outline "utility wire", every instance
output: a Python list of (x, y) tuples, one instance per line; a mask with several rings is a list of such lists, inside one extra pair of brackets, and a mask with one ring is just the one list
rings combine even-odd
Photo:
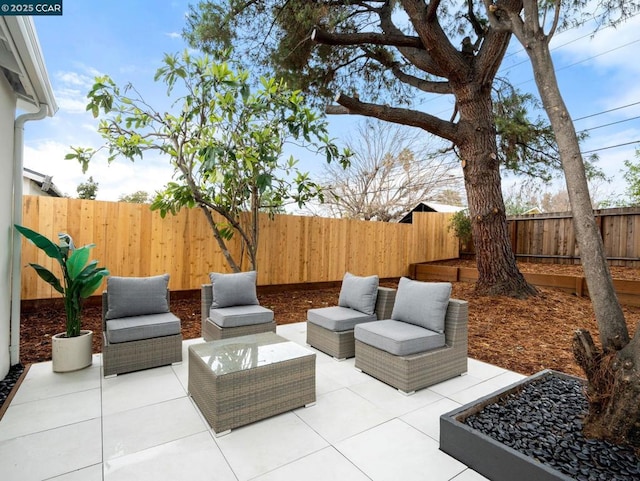
[(574, 122), (582, 120), (589, 118), (619, 110), (640, 104), (640, 100), (636, 102), (617, 107), (611, 109), (581, 117), (579, 118), (573, 119)]
[(638, 119), (640, 118), (640, 116), (636, 116), (630, 118), (604, 124), (581, 130), (577, 133), (581, 133), (590, 131), (610, 126), (619, 124)]
[(581, 154), (588, 154), (605, 150), (607, 150), (621, 147), (640, 143), (640, 140), (635, 140), (637, 141), (628, 142), (614, 145), (586, 151), (581, 152)]

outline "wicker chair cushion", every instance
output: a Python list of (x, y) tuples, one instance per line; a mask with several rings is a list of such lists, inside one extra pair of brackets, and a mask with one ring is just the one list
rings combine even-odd
[(163, 313), (128, 317), (108, 320), (106, 323), (107, 337), (108, 341), (113, 344), (172, 335), (181, 334), (181, 323), (179, 318), (170, 312)]
[(313, 309), (307, 310), (307, 320), (312, 323), (331, 331), (345, 331), (353, 329), (355, 325), (364, 322), (377, 321), (376, 314), (368, 315), (356, 310), (348, 308), (336, 306), (322, 308)]
[(379, 283), (379, 279), (377, 275), (365, 277), (355, 276), (347, 272), (343, 278), (338, 305), (342, 307), (354, 309), (368, 315), (374, 315), (377, 296), (377, 291)]
[(409, 323), (440, 333), (444, 333), (445, 316), (451, 292), (451, 283), (441, 282), (424, 282), (411, 280), (402, 276), (399, 282), (394, 306), (391, 317), (392, 319)]
[(257, 277), (255, 271), (226, 274), (220, 273), (210, 273), (210, 277), (213, 297), (211, 306), (214, 308), (221, 308), (233, 306), (255, 305), (259, 304), (257, 297), (256, 286), (256, 281)]
[(170, 312), (167, 297), (167, 291), (169, 279), (168, 273), (159, 276), (145, 277), (122, 277), (112, 276), (107, 279), (108, 310), (105, 316), (106, 320), (137, 316)]
[(273, 321), (274, 317), (273, 311), (258, 305), (246, 305), (242, 306), (235, 306), (219, 308), (211, 308), (209, 318), (216, 324), (222, 328), (236, 327), (250, 325), (266, 323)]
[(445, 335), (412, 324), (394, 320), (382, 320), (378, 321), (355, 325), (354, 334), (355, 339), (359, 341), (397, 356), (404, 356), (427, 351), (445, 346)]

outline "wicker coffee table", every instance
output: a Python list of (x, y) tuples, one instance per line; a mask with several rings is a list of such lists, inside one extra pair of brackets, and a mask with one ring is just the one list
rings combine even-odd
[(217, 436), (227, 434), (231, 429), (303, 406), (315, 403), (315, 353), (272, 332), (256, 334), (220, 340), (189, 346), (188, 389), (190, 394)]

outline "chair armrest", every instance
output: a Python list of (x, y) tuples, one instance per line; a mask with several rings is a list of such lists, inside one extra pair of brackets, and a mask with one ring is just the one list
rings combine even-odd
[(396, 295), (397, 290), (392, 288), (382, 287), (378, 287), (378, 290), (375, 311), (378, 320), (390, 319), (395, 301)]
[(212, 284), (202, 284), (201, 287), (201, 320), (204, 324), (209, 316), (209, 313), (213, 299)]
[(466, 346), (468, 342), (468, 301), (454, 299), (450, 299), (445, 317), (445, 328), (446, 344), (449, 346), (454, 347), (458, 345), (462, 345)]

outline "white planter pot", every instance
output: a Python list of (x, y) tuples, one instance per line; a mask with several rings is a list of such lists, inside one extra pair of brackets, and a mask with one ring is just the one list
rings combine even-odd
[(53, 372), (69, 372), (85, 368), (92, 364), (92, 346), (93, 332), (89, 330), (82, 330), (80, 336), (69, 338), (66, 337), (66, 333), (61, 333), (57, 334), (52, 337), (52, 350)]

